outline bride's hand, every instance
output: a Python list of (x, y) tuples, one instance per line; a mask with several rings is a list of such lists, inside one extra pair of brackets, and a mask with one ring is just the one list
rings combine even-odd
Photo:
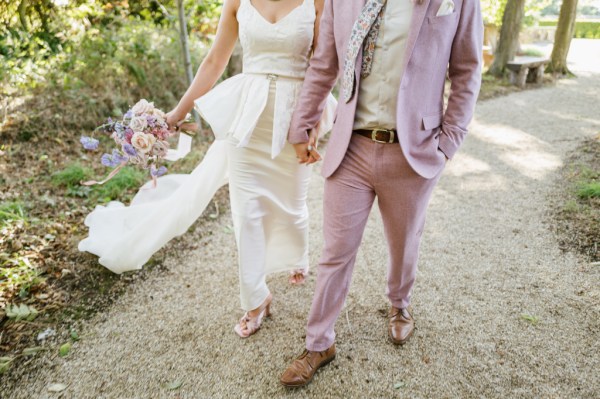
[(179, 130), (177, 125), (181, 121), (187, 116), (184, 113), (183, 115), (179, 112), (177, 108), (176, 108), (166, 114), (166, 121), (170, 130), (175, 131)]

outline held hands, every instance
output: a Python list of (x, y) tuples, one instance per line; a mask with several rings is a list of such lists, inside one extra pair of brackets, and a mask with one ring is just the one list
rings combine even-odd
[(309, 165), (317, 162), (321, 160), (322, 158), (320, 154), (317, 150), (318, 142), (318, 138), (316, 129), (312, 129), (309, 134), (309, 141), (306, 143), (294, 144), (294, 148), (296, 152), (296, 156), (300, 164), (304, 164)]

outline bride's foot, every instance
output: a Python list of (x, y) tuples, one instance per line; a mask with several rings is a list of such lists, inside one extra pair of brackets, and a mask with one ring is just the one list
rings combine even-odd
[(234, 331), (242, 338), (246, 338), (256, 333), (260, 328), (264, 317), (269, 317), (271, 314), (270, 310), (270, 306), (272, 301), (272, 294), (269, 294), (261, 306), (258, 308), (245, 313), (238, 323), (234, 328)]
[(300, 285), (304, 284), (306, 276), (308, 275), (308, 268), (306, 269), (296, 269), (290, 272), (290, 275), (288, 280), (290, 284), (295, 285)]

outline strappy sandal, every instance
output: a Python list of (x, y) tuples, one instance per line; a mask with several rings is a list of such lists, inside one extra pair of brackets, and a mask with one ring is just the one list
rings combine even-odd
[(263, 318), (271, 316), (270, 307), (272, 300), (272, 295), (270, 294), (263, 303), (258, 309), (260, 310), (257, 316), (251, 317), (247, 311), (234, 328), (234, 331), (242, 338), (247, 338), (256, 333), (260, 329), (262, 324)]

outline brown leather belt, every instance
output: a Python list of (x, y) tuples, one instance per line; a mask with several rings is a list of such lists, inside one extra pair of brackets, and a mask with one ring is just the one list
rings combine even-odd
[(352, 131), (355, 133), (368, 138), (378, 143), (399, 143), (397, 132), (396, 130), (380, 129), (367, 130), (361, 129)]

